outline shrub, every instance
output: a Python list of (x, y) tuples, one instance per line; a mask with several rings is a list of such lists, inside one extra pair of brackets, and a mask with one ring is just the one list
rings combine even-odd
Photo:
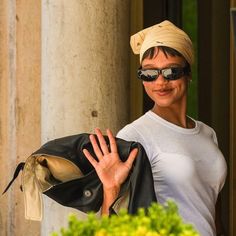
[[(132, 215), (128, 214), (126, 210), (121, 210), (119, 214), (120, 215), (104, 216), (98, 219), (94, 213), (89, 213), (87, 220), (79, 220), (74, 214), (69, 216), (68, 228), (61, 228), (60, 232), (62, 236), (200, 236), (197, 232), (192, 225), (184, 223), (181, 217), (178, 212), (178, 209), (175, 203), (169, 200), (166, 205), (164, 206), (157, 203), (153, 203), (147, 210), (147, 212), (141, 208), (136, 215)], [(58, 233), (54, 232), (51, 236), (58, 236)]]

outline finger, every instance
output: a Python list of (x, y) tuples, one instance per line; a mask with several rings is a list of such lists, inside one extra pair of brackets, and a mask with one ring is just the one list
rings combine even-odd
[(102, 134), (101, 130), (97, 128), (96, 127), (95, 132), (99, 141), (100, 146), (103, 153), (104, 154), (106, 155), (110, 153), (109, 152), (107, 144), (103, 135)]
[(103, 157), (103, 153), (101, 151), (100, 147), (99, 147), (96, 139), (94, 135), (90, 135), (89, 138), (93, 147), (93, 149), (98, 159), (101, 160)]
[(137, 156), (138, 152), (138, 148), (134, 148), (130, 153), (128, 158), (125, 163), (130, 167), (128, 168), (131, 168), (134, 161)]
[(94, 168), (96, 169), (97, 165), (98, 165), (98, 163), (92, 156), (87, 149), (83, 149), (83, 152), (86, 157)]
[(111, 151), (111, 152), (116, 153), (118, 152), (117, 147), (116, 141), (110, 129), (107, 129), (107, 133), (109, 140)]

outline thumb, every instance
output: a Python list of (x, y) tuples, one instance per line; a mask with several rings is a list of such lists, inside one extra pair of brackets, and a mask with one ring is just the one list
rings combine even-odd
[(138, 152), (138, 148), (134, 148), (130, 153), (127, 160), (126, 159), (126, 164), (131, 168), (133, 163), (137, 156)]

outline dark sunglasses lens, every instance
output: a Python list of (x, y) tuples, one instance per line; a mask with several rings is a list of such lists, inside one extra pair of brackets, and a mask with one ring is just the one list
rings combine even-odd
[(138, 78), (145, 81), (154, 81), (157, 77), (159, 73), (158, 70), (138, 70)]
[(162, 73), (165, 79), (170, 80), (176, 80), (180, 78), (183, 74), (183, 68), (166, 68), (168, 69), (164, 69), (163, 68)]
[(165, 79), (168, 80), (176, 80), (180, 78), (185, 74), (189, 74), (189, 70), (187, 70), (185, 66), (184, 68), (178, 67), (172, 67), (174, 68), (169, 68), (158, 70), (160, 69), (153, 69), (145, 70), (139, 69), (138, 72), (138, 78), (144, 81), (153, 81), (157, 79), (160, 73), (161, 74), (162, 74)]

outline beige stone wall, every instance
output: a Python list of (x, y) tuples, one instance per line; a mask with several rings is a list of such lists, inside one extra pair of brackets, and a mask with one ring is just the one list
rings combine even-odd
[[(84, 132), (92, 132), (96, 126), (104, 130), (108, 127), (115, 133), (128, 122), (129, 113), (129, 68), (130, 2), (125, 0), (96, 0), (92, 1), (76, 0), (44, 0), (40, 1), (28, 0), (1, 0), (0, 5), (0, 121), (0, 191), (4, 188), (12, 177), (15, 167), (43, 143), (51, 139), (67, 135)], [(20, 176), (11, 188), (5, 195), (0, 197), (0, 235), (34, 235), (48, 235), (51, 231), (59, 229), (66, 220), (70, 209), (64, 208), (46, 198), (45, 203), (44, 219), (42, 223), (24, 220), (24, 211), (23, 196), (19, 189), (21, 181)]]
[[(20, 0), (16, 1), (10, 0), (2, 0), (0, 4), (0, 87), (0, 139), (1, 137), (0, 146), (0, 181), (1, 192), (12, 177), (14, 169), (17, 163), (24, 160), (34, 149), (40, 145), (40, 61), (40, 30), (41, 12), (40, 1), (26, 0)], [(0, 223), (1, 235), (39, 235), (39, 223), (24, 220), (24, 212), (23, 197), (20, 188), (20, 178), (14, 183), (14, 187), (9, 190), (5, 195), (0, 197)]]
[[(129, 88), (129, 31), (130, 5), (129, 1), (117, 0), (112, 1), (96, 0), (92, 1), (76, 0), (70, 0), (69, 5), (67, 0), (43, 0), (42, 3), (42, 142), (58, 137), (84, 132), (93, 132), (95, 127), (100, 127), (103, 131), (108, 127), (115, 133), (128, 122), (129, 112), (128, 106)], [(49, 199), (45, 198), (44, 219), (42, 223), (41, 234), (46, 236), (50, 232), (66, 224), (68, 214), (72, 209), (62, 207)]]
[(44, 0), (42, 3), (42, 46), (42, 79), (42, 104), (43, 114), (42, 119), (43, 125), (42, 130), (43, 140), (47, 139), (48, 133), (50, 137), (86, 131), (91, 133), (97, 125), (103, 129), (110, 127), (115, 133), (127, 122), (128, 112), (126, 106), (128, 99), (129, 92), (128, 88), (129, 70), (129, 2), (121, 0), (110, 1), (98, 0), (91, 1), (77, 0), (71, 0), (68, 4), (68, 0), (52, 0), (48, 1)]
[[(7, 28), (7, 13), (6, 9), (7, 1), (3, 1), (0, 5), (0, 63), (0, 111), (1, 109), (0, 118), (1, 116), (0, 123), (0, 173), (5, 173), (1, 175), (0, 188), (3, 189), (6, 184), (8, 180), (9, 172), (11, 171), (5, 171), (8, 170), (10, 165), (3, 159), (9, 159), (9, 152), (7, 146), (8, 142), (7, 142), (9, 135), (7, 131), (8, 129), (8, 122), (9, 116), (7, 106), (8, 102), (7, 98), (8, 94), (8, 88), (7, 77), (9, 72), (8, 59), (8, 41), (6, 36), (8, 31)], [(8, 226), (8, 222), (7, 218), (9, 209), (8, 206), (8, 198), (5, 196), (0, 198), (0, 208), (5, 210), (0, 212), (0, 228), (6, 233)]]

